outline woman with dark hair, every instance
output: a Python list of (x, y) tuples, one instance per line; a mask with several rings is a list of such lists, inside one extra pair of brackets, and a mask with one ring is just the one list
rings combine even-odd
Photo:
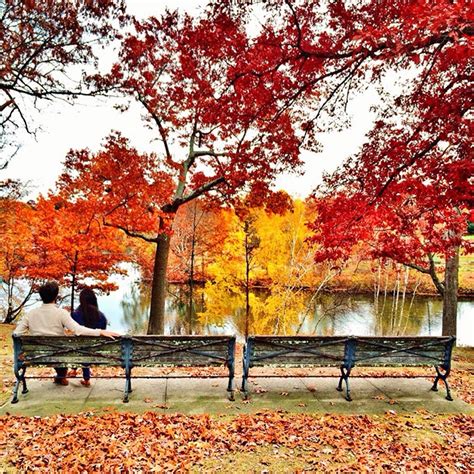
[[(104, 314), (99, 311), (97, 297), (91, 288), (84, 288), (79, 295), (80, 306), (73, 313), (72, 318), (79, 324), (91, 329), (105, 329), (107, 325), (107, 320)], [(81, 380), (81, 384), (85, 386), (90, 386), (90, 367), (83, 367), (83, 380)]]

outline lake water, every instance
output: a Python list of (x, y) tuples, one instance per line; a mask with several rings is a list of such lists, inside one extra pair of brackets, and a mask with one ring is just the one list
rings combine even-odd
[[(253, 312), (248, 325), (250, 334), (353, 335), (365, 336), (376, 335), (441, 335), (442, 302), (440, 298), (407, 295), (397, 299), (389, 295), (381, 295), (376, 301), (372, 295), (321, 294), (316, 297), (308, 292), (286, 292), (277, 298), (266, 291), (260, 290), (254, 292), (251, 299)], [(202, 288), (195, 288), (191, 310), (188, 285), (170, 285), (166, 305), (165, 334), (235, 334), (243, 338), (246, 326), (244, 295), (225, 292), (221, 295), (209, 292)], [(136, 276), (118, 278), (119, 289), (107, 296), (99, 297), (99, 307), (108, 317), (110, 329), (133, 334), (142, 334), (146, 332), (150, 298), (149, 289), (141, 287), (135, 282)], [(474, 301), (460, 300), (458, 311), (458, 346), (474, 346)]]

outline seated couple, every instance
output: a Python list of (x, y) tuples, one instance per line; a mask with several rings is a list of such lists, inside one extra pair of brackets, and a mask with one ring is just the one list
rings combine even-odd
[[(33, 309), (21, 319), (13, 333), (15, 335), (24, 335), (65, 336), (65, 329), (77, 335), (103, 336), (112, 338), (121, 334), (105, 330), (107, 321), (103, 313), (99, 311), (96, 296), (92, 290), (88, 288), (83, 289), (80, 294), (80, 305), (72, 316), (65, 310), (58, 307), (56, 303), (60, 288), (56, 282), (48, 282), (39, 288), (39, 293), (43, 304), (38, 308)], [(67, 367), (57, 367), (54, 382), (60, 385), (68, 385), (67, 374)], [(90, 371), (89, 367), (84, 367), (82, 385), (90, 386)]]

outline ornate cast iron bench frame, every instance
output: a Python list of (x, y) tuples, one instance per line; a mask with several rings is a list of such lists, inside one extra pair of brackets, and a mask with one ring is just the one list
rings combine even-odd
[(437, 391), (438, 382), (442, 379), (446, 388), (446, 399), (452, 401), (449, 385), (447, 379), (450, 373), (452, 350), (455, 343), (455, 337), (357, 337), (353, 336), (343, 337), (327, 336), (251, 336), (246, 339), (243, 355), (243, 366), (242, 391), (246, 399), (249, 395), (247, 384), (250, 368), (257, 366), (288, 367), (339, 367), (341, 374), (337, 387), (337, 391), (343, 391), (342, 384), (344, 380), (346, 391), (346, 400), (351, 401), (349, 382), (349, 377), (354, 367), (373, 367), (380, 366), (387, 367), (426, 366), (433, 365), (436, 371), (436, 376), (431, 390)]
[[(227, 390), (230, 400), (234, 400), (235, 336), (124, 336), (113, 340), (101, 337), (79, 336), (17, 336), (13, 335), (14, 355), (14, 372), (16, 379), (11, 402), (17, 404), (19, 387), (22, 383), (22, 394), (28, 393), (26, 378), (43, 378), (41, 377), (25, 377), (27, 367), (66, 367), (86, 365), (120, 367), (124, 369), (125, 384), (123, 401), (128, 402), (131, 389), (132, 368), (139, 366), (144, 367), (191, 367), (226, 366), (229, 372)], [(185, 378), (186, 376), (137, 376), (141, 378)], [(217, 378), (221, 376), (207, 375), (202, 378)], [(119, 378), (117, 377), (99, 377), (103, 378)]]

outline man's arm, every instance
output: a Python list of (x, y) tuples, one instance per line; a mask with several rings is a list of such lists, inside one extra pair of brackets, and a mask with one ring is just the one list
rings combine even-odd
[(98, 329), (93, 329), (85, 327), (80, 325), (72, 319), (70, 315), (65, 310), (61, 318), (63, 326), (71, 331), (76, 335), (81, 336), (79, 335), (100, 336), (113, 337), (120, 336), (120, 334), (109, 331)]
[(14, 331), (13, 332), (14, 335), (24, 335), (28, 334), (29, 330), (29, 327), (28, 314), (24, 316), (23, 316), (19, 322), (18, 323)]

